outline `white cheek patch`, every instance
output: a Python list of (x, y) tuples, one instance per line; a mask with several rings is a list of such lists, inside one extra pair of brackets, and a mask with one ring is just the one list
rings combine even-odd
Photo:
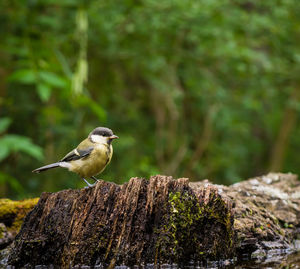
[(108, 139), (108, 138), (103, 136), (97, 135), (91, 135), (91, 138), (92, 142), (97, 143), (106, 144)]

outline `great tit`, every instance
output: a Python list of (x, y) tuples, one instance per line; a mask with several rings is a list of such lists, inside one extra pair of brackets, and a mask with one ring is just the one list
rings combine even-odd
[(31, 172), (38, 173), (54, 168), (59, 167), (67, 168), (70, 171), (77, 173), (87, 184), (89, 186), (94, 186), (85, 179), (87, 178), (91, 178), (97, 181), (96, 175), (102, 172), (105, 168), (110, 162), (113, 154), (112, 140), (118, 138), (118, 136), (114, 135), (111, 129), (103, 127), (97, 127), (89, 134), (87, 138), (80, 143), (75, 149), (70, 152), (61, 160), (55, 163), (50, 164), (36, 169)]

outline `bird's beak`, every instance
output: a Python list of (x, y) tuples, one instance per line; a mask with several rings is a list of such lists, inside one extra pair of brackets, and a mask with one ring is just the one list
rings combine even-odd
[(108, 138), (112, 139), (118, 139), (119, 137), (115, 135), (113, 135)]

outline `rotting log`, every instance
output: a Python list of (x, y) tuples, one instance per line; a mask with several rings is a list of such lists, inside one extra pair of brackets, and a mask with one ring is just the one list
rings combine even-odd
[(150, 180), (134, 178), (121, 186), (111, 183), (100, 181), (92, 188), (77, 190), (66, 190), (55, 193), (43, 193), (37, 205), (26, 217), (19, 234), (15, 237), (8, 263), (17, 267), (39, 265), (52, 265), (63, 268), (83, 265), (112, 267), (119, 264), (134, 265), (152, 263), (185, 263), (191, 261), (216, 260), (230, 258), (234, 256), (259, 250), (290, 248), (299, 231), (300, 223), (300, 183), (294, 174), (269, 174), (268, 175), (248, 180), (228, 187), (219, 185), (214, 185), (206, 181), (191, 183), (185, 177), (175, 180), (165, 176), (152, 176)]

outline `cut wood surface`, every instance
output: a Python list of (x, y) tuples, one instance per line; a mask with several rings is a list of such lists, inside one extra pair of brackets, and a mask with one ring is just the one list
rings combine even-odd
[(37, 205), (26, 217), (22, 227), (13, 244), (8, 263), (17, 267), (28, 265), (52, 265), (64, 268), (81, 265), (112, 267), (116, 265), (138, 265), (144, 263), (182, 263), (209, 259), (214, 260), (224, 259), (261, 250), (293, 248), (293, 241), (299, 233), (300, 222), (300, 183), (294, 174), (269, 174), (268, 175), (251, 179), (229, 186), (214, 185), (207, 181), (191, 182), (185, 178), (175, 179), (165, 176), (154, 176), (149, 179), (133, 178), (121, 186), (112, 183), (101, 181), (91, 188), (78, 190), (65, 190), (55, 193), (43, 193)]

